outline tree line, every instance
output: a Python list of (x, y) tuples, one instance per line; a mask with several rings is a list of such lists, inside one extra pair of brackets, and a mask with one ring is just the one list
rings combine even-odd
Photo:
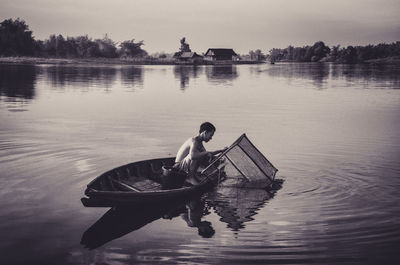
[(279, 49), (275, 48), (270, 50), (266, 58), (273, 62), (278, 61), (301, 62), (325, 62), (348, 63), (361, 63), (370, 60), (379, 59), (397, 56), (400, 56), (400, 41), (390, 44), (382, 43), (377, 45), (357, 46), (340, 47), (340, 45), (334, 46), (330, 48), (320, 41), (311, 46), (297, 47), (289, 46), (284, 49)]
[(7, 19), (0, 23), (0, 56), (27, 56), (50, 57), (73, 58), (85, 58), (102, 57), (106, 58), (129, 57), (144, 57), (148, 53), (142, 48), (144, 41), (127, 40), (122, 42), (118, 45), (106, 35), (101, 39), (93, 39), (86, 35), (74, 37), (65, 37), (61, 35), (50, 35), (48, 39), (44, 40), (35, 40), (25, 21), (18, 18), (17, 20)]
[[(106, 35), (101, 39), (93, 39), (86, 35), (74, 37), (65, 37), (61, 35), (50, 35), (48, 39), (44, 40), (35, 40), (28, 26), (24, 20), (18, 19), (14, 20), (10, 18), (0, 23), (0, 56), (27, 56), (48, 57), (71, 58), (93, 58), (97, 57), (110, 58), (138, 58), (148, 57), (148, 53), (143, 49), (144, 41), (127, 40), (120, 43), (119, 45)], [(272, 49), (265, 56), (260, 49), (254, 51), (250, 51), (248, 55), (242, 55), (241, 58), (253, 61), (260, 61), (269, 60), (272, 62), (278, 61), (301, 62), (326, 62), (349, 63), (360, 63), (369, 60), (400, 56), (400, 41), (389, 44), (384, 43), (376, 45), (339, 47), (340, 45), (330, 47), (326, 46), (324, 42), (319, 41), (310, 46), (297, 47), (289, 46), (283, 49), (276, 48)], [(179, 53), (191, 51), (190, 47), (185, 38), (182, 38)], [(157, 58), (166, 58), (167, 54), (161, 53)]]

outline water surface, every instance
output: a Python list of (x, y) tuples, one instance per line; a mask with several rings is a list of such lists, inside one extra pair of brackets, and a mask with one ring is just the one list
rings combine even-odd
[[(2, 64), (0, 70), (0, 258), (4, 264), (289, 264), (398, 264), (400, 260), (397, 254), (400, 244), (400, 133), (400, 68), (395, 66), (312, 64), (239, 65), (235, 66), (158, 66), (12, 65)], [(102, 172), (133, 161), (174, 155), (182, 142), (197, 132), (199, 123), (210, 120), (218, 128), (214, 138), (205, 148), (212, 150), (229, 145), (244, 132), (279, 170), (277, 177), (283, 182), (281, 190), (271, 193), (261, 190), (246, 190), (221, 187), (203, 197), (153, 210), (108, 212), (105, 208), (86, 208), (79, 202), (87, 183)]]

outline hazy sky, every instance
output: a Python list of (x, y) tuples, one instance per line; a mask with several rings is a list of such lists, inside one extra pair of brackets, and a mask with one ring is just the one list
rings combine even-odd
[(178, 51), (180, 45), (179, 40), (185, 36), (193, 51), (204, 52), (210, 47), (232, 48), (239, 53), (246, 53), (250, 50), (260, 49), (267, 52), (270, 48), (284, 48), (289, 45), (302, 46), (321, 40), (330, 46), (339, 44), (343, 46), (373, 44), (384, 42), (400, 41), (400, 0), (252, 0), (106, 0), (0, 0), (0, 20), (18, 17), (25, 20), (30, 27), (36, 39), (46, 39), (51, 34), (61, 34), (65, 36), (75, 36), (87, 34), (93, 38), (101, 38), (106, 34), (115, 41), (122, 41), (132, 39), (145, 41), (144, 49), (150, 53), (163, 51), (168, 52)]

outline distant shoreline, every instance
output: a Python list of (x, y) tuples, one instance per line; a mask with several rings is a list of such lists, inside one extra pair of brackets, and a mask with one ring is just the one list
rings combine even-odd
[(279, 60), (274, 62), (277, 63), (324, 63), (343, 64), (396, 64), (396, 65), (400, 64), (400, 56), (393, 56), (389, 57), (376, 59), (366, 60), (362, 62), (350, 63), (339, 62), (335, 62), (327, 60), (323, 60), (315, 62), (302, 62), (287, 60)]
[[(177, 63), (172, 59), (136, 59), (131, 58), (127, 59), (115, 58), (54, 58), (32, 57), (26, 57), (23, 56), (19, 57), (0, 57), (0, 63), (17, 64), (67, 64), (65, 65), (71, 64), (92, 65), (96, 64), (103, 65), (196, 65), (194, 64), (181, 64)], [(391, 64), (400, 65), (400, 56), (393, 56), (391, 57), (369, 60), (356, 64)], [(232, 65), (247, 64), (269, 64), (269, 62), (261, 61), (232, 61)], [(283, 60), (281, 61), (276, 61), (276, 63), (308, 63), (306, 62), (299, 62)], [(205, 62), (197, 65), (214, 65), (213, 63)], [(321, 63), (336, 63), (334, 62), (322, 61)]]
[[(32, 57), (0, 57), (0, 63), (19, 64), (81, 64), (85, 65), (92, 64), (120, 65), (196, 65), (194, 64), (181, 64), (177, 63), (172, 59), (136, 59), (131, 58), (127, 59), (115, 58), (54, 58)], [(267, 62), (261, 61), (232, 61), (232, 65), (241, 64), (262, 64)], [(205, 62), (197, 65), (214, 65), (213, 63)]]
[(131, 59), (109, 58), (55, 58), (33, 57), (27, 57), (21, 56), (23, 57), (0, 57), (0, 63), (21, 64), (109, 64), (132, 65), (143, 65), (147, 64), (162, 65), (167, 65), (174, 63), (170, 60), (163, 60), (153, 61), (142, 59), (143, 60)]
[(378, 64), (400, 64), (400, 56), (391, 56), (391, 57), (375, 59), (370, 60), (366, 60), (365, 63)]

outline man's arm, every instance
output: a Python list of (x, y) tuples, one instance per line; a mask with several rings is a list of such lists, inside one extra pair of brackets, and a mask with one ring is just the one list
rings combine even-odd
[(228, 149), (226, 146), (225, 148), (211, 152), (209, 152), (213, 155), (216, 155), (223, 152)]

